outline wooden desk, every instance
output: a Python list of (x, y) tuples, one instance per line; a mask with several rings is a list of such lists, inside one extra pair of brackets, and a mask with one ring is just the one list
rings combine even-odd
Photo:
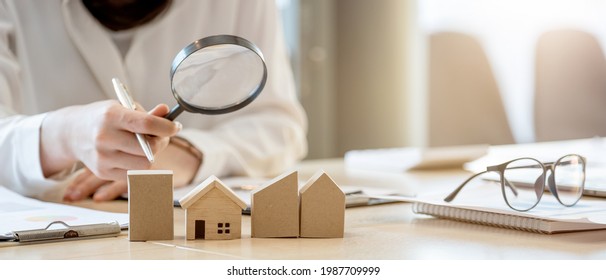
[[(184, 237), (184, 211), (175, 208), (175, 239), (167, 241), (129, 242), (125, 231), (120, 237), (67, 242), (12, 246), (1, 245), (0, 250), (0, 259), (373, 259), (377, 260), (392, 259), (606, 259), (606, 230), (552, 235), (544, 235), (438, 219), (412, 213), (411, 205), (405, 203), (346, 209), (345, 235), (344, 239), (306, 239), (302, 238), (268, 239), (250, 238), (250, 216), (244, 216), (242, 239), (226, 241), (186, 241)], [(429, 171), (406, 174), (389, 174), (382, 176), (377, 172), (345, 170), (341, 160), (305, 161), (299, 165), (300, 178), (305, 180), (318, 170), (323, 169), (334, 178), (338, 184), (390, 187), (396, 190), (421, 192), (451, 189), (469, 175), (462, 171)], [(99, 203), (85, 201), (77, 205), (96, 209), (126, 212), (128, 203), (121, 201)]]

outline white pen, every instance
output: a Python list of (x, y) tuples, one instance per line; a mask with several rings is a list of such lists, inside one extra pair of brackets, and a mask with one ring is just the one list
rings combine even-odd
[[(120, 102), (124, 107), (133, 110), (137, 109), (131, 97), (126, 88), (120, 81), (118, 78), (112, 78), (113, 87), (117, 95)], [(149, 143), (144, 136), (136, 132), (135, 134), (149, 162), (154, 163), (154, 156), (151, 148)]]

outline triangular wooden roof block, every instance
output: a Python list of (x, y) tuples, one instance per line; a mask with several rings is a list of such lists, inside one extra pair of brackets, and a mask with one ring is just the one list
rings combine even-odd
[(214, 188), (216, 188), (221, 191), (242, 209), (246, 209), (247, 207), (246, 203), (241, 199), (228, 187), (219, 180), (216, 176), (212, 175), (200, 184), (186, 195), (179, 200), (180, 205), (184, 209), (186, 209), (197, 201), (207, 193)]
[(280, 188), (282, 184), (283, 185), (285, 184), (290, 186), (291, 185), (297, 186), (297, 190), (298, 188), (298, 173), (297, 171), (293, 171), (291, 172), (287, 172), (280, 175), (274, 178), (270, 181), (266, 183), (262, 186), (251, 191), (251, 195), (255, 195), (254, 194), (263, 192), (274, 188)]
[(345, 195), (335, 182), (323, 171), (318, 171), (300, 190), (300, 237), (325, 238), (343, 238), (344, 232)]
[(298, 175), (298, 171), (289, 172), (275, 178), (270, 182), (261, 188), (255, 189), (251, 194), (251, 236), (256, 238), (259, 237), (297, 237), (299, 234), (299, 218)]
[(299, 193), (305, 193), (306, 191), (314, 186), (317, 186), (320, 182), (330, 187), (334, 188), (340, 192), (342, 192), (342, 191), (334, 181), (325, 171), (321, 170), (317, 172), (305, 183), (305, 185), (300, 189)]

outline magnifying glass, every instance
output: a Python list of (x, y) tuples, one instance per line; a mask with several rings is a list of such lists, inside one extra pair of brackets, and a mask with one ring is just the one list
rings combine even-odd
[(204, 38), (193, 42), (181, 50), (173, 60), (170, 74), (171, 80), (171, 89), (178, 104), (164, 117), (172, 121), (184, 111), (212, 115), (229, 113), (240, 109), (251, 103), (260, 93), (264, 87), (267, 77), (267, 70), (263, 55), (257, 46), (243, 38), (231, 35), (217, 35)]

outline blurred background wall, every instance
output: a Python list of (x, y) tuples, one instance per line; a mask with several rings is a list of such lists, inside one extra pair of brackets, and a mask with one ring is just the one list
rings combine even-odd
[[(606, 79), (600, 72), (604, 67), (603, 46), (606, 41), (606, 1), (595, 0), (352, 0), (276, 0), (281, 9), (299, 94), (309, 118), (309, 159), (337, 157), (352, 149), (384, 148), (406, 146), (431, 146), (482, 143), (490, 144), (519, 143), (606, 135), (605, 114), (601, 108), (606, 108)], [(563, 121), (553, 122), (554, 116), (564, 116)], [(569, 100), (552, 103), (537, 100)], [(563, 133), (549, 134), (544, 131), (559, 131)], [(586, 124), (581, 130), (576, 129), (581, 123)]]

